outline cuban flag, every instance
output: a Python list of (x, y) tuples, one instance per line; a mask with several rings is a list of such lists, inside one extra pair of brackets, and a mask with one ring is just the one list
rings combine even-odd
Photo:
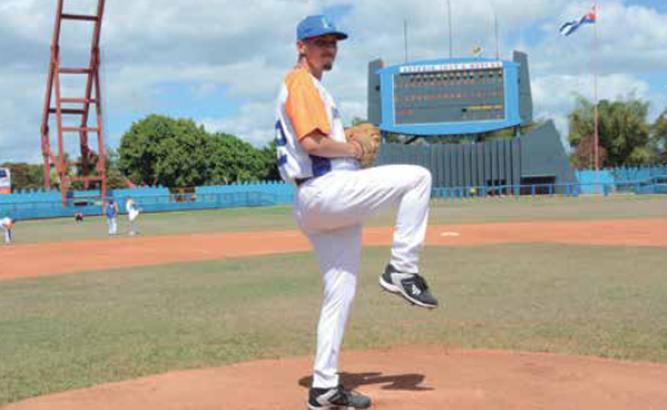
[(560, 34), (564, 36), (568, 36), (574, 33), (581, 25), (586, 24), (594, 24), (596, 21), (596, 8), (597, 7), (593, 6), (590, 11), (578, 20), (569, 21), (560, 26), (559, 30)]

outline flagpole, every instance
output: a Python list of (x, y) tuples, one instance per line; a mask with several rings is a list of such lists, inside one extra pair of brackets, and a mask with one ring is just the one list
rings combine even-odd
[(453, 57), (453, 49), (452, 28), (452, 17), (451, 0), (447, 0), (448, 12), (448, 19), (449, 41), (449, 58), (452, 59)]
[(496, 47), (496, 60), (500, 60), (499, 37), (498, 32), (498, 24), (497, 13), (494, 7), (494, 28)]
[(405, 63), (409, 62), (408, 61), (408, 36), (407, 29), (408, 31), (407, 25), (407, 21), (408, 20), (404, 19), (404, 41), (405, 59)]
[(594, 4), (594, 10), (596, 15), (594, 24), (594, 35), (593, 58), (594, 91), (594, 156), (595, 170), (598, 171), (600, 166), (599, 157), (599, 123), (598, 100), (598, 73), (597, 60), (598, 46), (597, 23), (597, 0)]

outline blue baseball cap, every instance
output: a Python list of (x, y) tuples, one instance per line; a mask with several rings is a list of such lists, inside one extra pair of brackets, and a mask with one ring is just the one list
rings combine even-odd
[(310, 38), (330, 34), (335, 35), (340, 41), (348, 38), (347, 34), (337, 29), (334, 24), (323, 15), (306, 16), (302, 21), (300, 21), (297, 27), (297, 40), (301, 41)]

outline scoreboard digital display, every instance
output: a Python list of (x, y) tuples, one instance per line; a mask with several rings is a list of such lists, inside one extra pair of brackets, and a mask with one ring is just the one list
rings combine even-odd
[(487, 63), (443, 64), (404, 66), (394, 75), (393, 92), (395, 124), (417, 124), (501, 120), (505, 119), (505, 106), (504, 75), (502, 63), (497, 62)]
[[(477, 58), (461, 58), (420, 61), (385, 67), (381, 66), (372, 71), (369, 65), (369, 112), (378, 113), (371, 116), (383, 131), (408, 135), (457, 135), (481, 133), (520, 125), (530, 117), (529, 80), (527, 76), (527, 67), (518, 61)], [(522, 67), (523, 86), (526, 90), (521, 99), (525, 104), (525, 119), (520, 117), (520, 98), (519, 71)], [(377, 67), (378, 62), (373, 62), (373, 67)]]

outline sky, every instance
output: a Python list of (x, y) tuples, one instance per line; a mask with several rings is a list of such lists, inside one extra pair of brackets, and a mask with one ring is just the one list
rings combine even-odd
[[(449, 55), (446, 0), (187, 0), (107, 0), (101, 38), (102, 65), (100, 72), (106, 145), (116, 149), (123, 134), (135, 122), (152, 113), (192, 119), (212, 132), (219, 131), (234, 134), (260, 148), (273, 138), (274, 103), (283, 76), (296, 62), (295, 27), (299, 20), (309, 14), (327, 14), (351, 37), (340, 44), (335, 67), (322, 80), (338, 101), (344, 120), (366, 116), (366, 86), (368, 61), (381, 57), (387, 66), (405, 62), (403, 21), (408, 25), (408, 56), (410, 60), (442, 58)], [(637, 97), (650, 102), (650, 121), (667, 108), (667, 3), (663, 0), (598, 0), (598, 24), (584, 27), (568, 38), (557, 35), (561, 23), (583, 16), (591, 7), (594, 0), (451, 0), (454, 56), (468, 57), (475, 46), (482, 46), (486, 57), (495, 57), (494, 12), (498, 17), (500, 57), (511, 61), (512, 49), (528, 53), (535, 117), (554, 120), (565, 141), (567, 132), (567, 115), (573, 108), (577, 94), (593, 99), (593, 69), (598, 72), (599, 98), (606, 99)], [(0, 153), (0, 162), (13, 161), (41, 162), (40, 129), (56, 0), (4, 0), (0, 1)], [(61, 55), (64, 66), (87, 66), (92, 23), (65, 22), (61, 39)], [(65, 13), (93, 14), (93, 0), (65, 0)], [(63, 96), (80, 97), (83, 84), (71, 76), (63, 81)], [(78, 147), (78, 138), (70, 133), (65, 145), (71, 153)], [(52, 131), (51, 144), (56, 142)]]

